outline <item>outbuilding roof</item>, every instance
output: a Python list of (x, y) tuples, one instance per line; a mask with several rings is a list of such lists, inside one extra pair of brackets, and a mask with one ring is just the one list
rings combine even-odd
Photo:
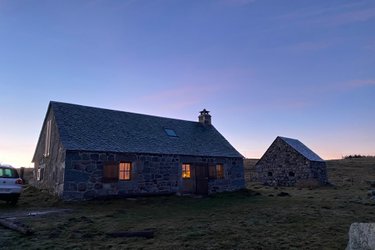
[(59, 132), (60, 139), (65, 149), (70, 150), (76, 150), (112, 152), (149, 153), (203, 156), (230, 157), (244, 157), (211, 125), (205, 125), (197, 122), (133, 113), (78, 105), (58, 102), (50, 102), (49, 109), (53, 112)]
[(278, 136), (278, 138), (282, 139), (285, 142), (298, 152), (304, 156), (306, 158), (311, 161), (325, 161), (321, 158), (315, 153), (301, 142), (299, 140), (295, 139)]

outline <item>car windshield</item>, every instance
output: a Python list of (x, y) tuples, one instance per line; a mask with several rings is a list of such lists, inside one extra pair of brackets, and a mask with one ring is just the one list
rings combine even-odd
[(18, 173), (15, 169), (11, 168), (8, 168), (0, 167), (0, 178), (17, 178), (19, 177)]

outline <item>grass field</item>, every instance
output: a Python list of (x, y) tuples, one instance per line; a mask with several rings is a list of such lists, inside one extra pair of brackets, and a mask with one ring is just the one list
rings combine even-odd
[[(0, 227), (0, 249), (49, 249), (53, 248), (64, 249), (179, 249), (344, 249), (347, 243), (349, 226), (353, 222), (375, 222), (375, 203), (367, 198), (368, 180), (375, 180), (375, 158), (362, 158), (332, 161), (328, 161), (328, 172), (331, 183), (335, 186), (310, 189), (264, 187), (258, 184), (248, 182), (248, 190), (231, 193), (226, 193), (204, 198), (196, 198), (171, 196), (118, 200), (96, 201), (69, 204), (60, 202), (45, 193), (29, 188), (24, 192), (17, 207), (13, 209), (0, 202), (0, 216), (10, 212), (44, 210), (54, 208), (69, 208), (73, 211), (59, 214), (23, 218), (22, 221), (37, 232), (31, 236), (23, 236), (15, 232)], [(138, 238), (113, 238), (106, 234), (115, 231), (137, 231), (139, 230), (154, 230), (156, 235), (152, 239)], [(251, 160), (246, 162), (246, 174), (256, 161)], [(290, 196), (277, 196), (281, 192), (287, 192)]]

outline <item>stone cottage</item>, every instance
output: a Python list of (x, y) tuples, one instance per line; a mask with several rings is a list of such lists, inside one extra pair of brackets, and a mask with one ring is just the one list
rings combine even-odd
[(257, 175), (255, 179), (263, 184), (277, 186), (293, 186), (296, 184), (311, 183), (323, 185), (328, 182), (327, 178), (326, 165), (325, 161), (298, 140), (279, 136), (275, 140), (257, 163), (255, 167)]
[(35, 185), (41, 189), (46, 189), (64, 199), (69, 200), (89, 199), (106, 196), (134, 196), (160, 194), (183, 194), (187, 193), (204, 195), (218, 192), (238, 190), (245, 187), (243, 163), (243, 157), (215, 128), (211, 123), (211, 116), (207, 110), (200, 111), (199, 122), (181, 120), (133, 113), (84, 106), (57, 102), (50, 102), (33, 158), (34, 168), (36, 178)]

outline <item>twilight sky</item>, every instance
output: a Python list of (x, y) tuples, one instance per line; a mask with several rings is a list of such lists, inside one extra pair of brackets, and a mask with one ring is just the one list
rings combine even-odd
[(53, 100), (126, 111), (197, 121), (198, 112), (204, 108), (210, 110), (214, 125), (240, 153), (249, 158), (259, 158), (278, 135), (299, 139), (324, 159), (340, 158), (348, 154), (375, 155), (375, 1), (371, 0), (174, 0), (95, 0), (91, 1), (75, 0), (59, 1), (28, 0), (0, 0), (0, 163), (29, 167), (49, 101)]

